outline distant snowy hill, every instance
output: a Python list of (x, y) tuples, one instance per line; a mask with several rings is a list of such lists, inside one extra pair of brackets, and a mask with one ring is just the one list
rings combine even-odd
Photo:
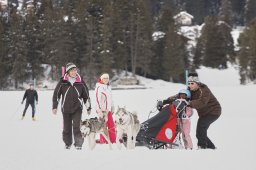
[(199, 75), (200, 81), (208, 85), (213, 86), (236, 86), (240, 85), (240, 80), (239, 71), (237, 67), (229, 65), (228, 67), (230, 68), (222, 70), (216, 69), (212, 69), (204, 67), (202, 67), (199, 69), (197, 71)]

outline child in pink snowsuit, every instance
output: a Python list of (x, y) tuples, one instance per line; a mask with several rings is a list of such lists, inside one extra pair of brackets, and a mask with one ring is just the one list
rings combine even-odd
[[(178, 114), (178, 122), (180, 126), (182, 136), (185, 149), (192, 149), (193, 147), (192, 140), (190, 134), (190, 128), (191, 124), (190, 117), (192, 116), (193, 112), (192, 108), (187, 106), (185, 108), (179, 116)], [(163, 106), (164, 105), (173, 103), (175, 100), (180, 99), (184, 99), (188, 102), (191, 98), (191, 92), (187, 89), (181, 89), (178, 94), (174, 96), (172, 96), (168, 98), (162, 102), (158, 102), (157, 106), (158, 110), (161, 110)]]
[(191, 124), (190, 117), (192, 116), (193, 112), (192, 108), (190, 107), (186, 107), (182, 113), (180, 114), (182, 114), (180, 120), (179, 118), (180, 125), (182, 136), (183, 141), (184, 143), (185, 149), (192, 149), (193, 147), (192, 140), (190, 134), (190, 130)]
[[(109, 75), (106, 73), (105, 73), (101, 75), (100, 79), (96, 84), (95, 92), (96, 94), (96, 111), (100, 119), (104, 118), (106, 122), (106, 125), (108, 128), (109, 135), (111, 143), (115, 143), (116, 142), (116, 138), (115, 125), (113, 119), (112, 114), (114, 111), (114, 107), (113, 103), (112, 96), (111, 88), (109, 84)], [(104, 135), (100, 135), (100, 138), (99, 143), (107, 143), (107, 140), (102, 136)], [(107, 115), (106, 117), (102, 117), (105, 115)]]

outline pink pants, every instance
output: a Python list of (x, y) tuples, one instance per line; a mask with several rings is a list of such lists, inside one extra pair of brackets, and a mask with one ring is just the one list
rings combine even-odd
[[(107, 120), (106, 125), (108, 128), (109, 135), (111, 143), (115, 143), (116, 141), (116, 136), (115, 125), (113, 120), (112, 113), (110, 112), (108, 112), (108, 122)], [(107, 143), (107, 141), (102, 134), (101, 136), (100, 134), (100, 143)]]
[(181, 131), (184, 144), (186, 150), (187, 149), (192, 149), (193, 147), (192, 140), (190, 134), (190, 129), (191, 123), (189, 119), (184, 119), (180, 120), (181, 122)]

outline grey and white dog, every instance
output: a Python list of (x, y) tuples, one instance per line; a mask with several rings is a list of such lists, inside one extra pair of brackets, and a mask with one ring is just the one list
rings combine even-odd
[(117, 135), (116, 133), (117, 138), (116, 139), (117, 146), (120, 150), (122, 146), (121, 147), (120, 139), (122, 139), (124, 134), (128, 135), (127, 136), (127, 149), (135, 149), (136, 137), (140, 129), (140, 123), (138, 119), (137, 115), (135, 112), (133, 113), (127, 111), (125, 107), (123, 108), (118, 107), (117, 112), (116, 111), (113, 115), (115, 121), (116, 129)]
[(108, 130), (104, 121), (100, 121), (97, 117), (93, 118), (87, 119), (83, 121), (81, 121), (80, 130), (83, 137), (86, 138), (87, 136), (88, 140), (88, 143), (91, 150), (93, 150), (95, 148), (96, 144), (96, 134), (99, 133), (103, 135), (107, 141), (109, 146), (110, 150), (112, 150), (112, 145), (110, 141)]

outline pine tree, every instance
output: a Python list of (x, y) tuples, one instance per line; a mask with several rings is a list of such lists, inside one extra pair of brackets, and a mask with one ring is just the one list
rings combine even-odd
[(54, 9), (52, 0), (44, 0), (46, 1), (42, 1), (38, 14), (41, 24), (40, 25), (42, 31), (41, 33), (44, 37), (42, 56), (42, 62), (43, 64), (47, 64), (51, 66), (50, 79), (55, 80), (59, 79), (61, 75), (60, 72), (61, 67), (65, 64), (62, 59), (61, 60), (57, 54), (58, 50), (57, 45), (58, 41), (61, 31), (60, 24), (63, 19), (63, 18), (58, 16), (60, 12), (60, 9), (56, 7)]
[(240, 77), (240, 80), (241, 84), (246, 84), (247, 81), (249, 77), (250, 73), (249, 68), (248, 70), (249, 61), (249, 57), (250, 53), (249, 48), (249, 34), (248, 36), (249, 30), (246, 30), (244, 33), (240, 34), (239, 40), (238, 40), (240, 48), (239, 54), (238, 54), (240, 69), (239, 71), (241, 79)]
[(196, 69), (201, 68), (199, 67), (203, 64), (203, 60), (205, 52), (205, 40), (204, 36), (202, 36), (197, 39), (197, 43), (196, 47), (194, 51), (193, 64), (194, 69)]
[(7, 25), (5, 22), (5, 21), (1, 15), (0, 16), (0, 49), (0, 68), (1, 66), (0, 73), (0, 89), (1, 89), (5, 88), (8, 84), (7, 79), (9, 76), (9, 67), (7, 61), (8, 52), (8, 48), (7, 39), (8, 41), (7, 33), (6, 29)]
[(250, 23), (256, 16), (256, 9), (255, 11), (256, 7), (256, 1), (254, 0), (248, 0), (246, 1), (245, 10), (245, 22), (246, 24), (250, 24)]
[(234, 19), (233, 23), (236, 25), (244, 25), (244, 9), (245, 11), (244, 7), (246, 2), (246, 0), (231, 0), (233, 15), (233, 19)]
[(89, 38), (88, 25), (88, 14), (87, 10), (88, 6), (88, 2), (82, 0), (78, 0), (75, 7), (74, 17), (76, 21), (76, 22), (72, 23), (74, 24), (74, 40), (76, 45), (75, 50), (78, 54), (79, 57), (74, 61), (80, 69), (81, 75), (86, 82), (87, 80), (93, 78), (93, 77), (91, 73), (88, 69), (88, 67), (90, 64), (89, 55), (89, 51), (88, 47), (90, 42), (88, 36)]
[(205, 25), (202, 30), (202, 35), (201, 35), (203, 46), (202, 48), (204, 53), (203, 54), (203, 65), (206, 66), (214, 68), (226, 68), (227, 66), (227, 62), (228, 60), (232, 61), (233, 51), (233, 40), (230, 34), (230, 28), (226, 23), (220, 22), (218, 21), (216, 17), (207, 17), (206, 20)]
[(239, 40), (240, 49), (239, 54), (240, 71), (241, 81), (242, 84), (246, 84), (247, 82), (254, 81), (256, 80), (256, 45), (255, 47), (256, 41), (256, 19), (254, 19), (246, 30), (240, 35)]
[(113, 12), (113, 7), (111, 3), (108, 3), (104, 5), (103, 17), (102, 30), (102, 50), (100, 53), (100, 55), (102, 63), (100, 67), (99, 73), (102, 74), (100, 73), (106, 72), (110, 74), (112, 73), (113, 57), (113, 50), (111, 44), (111, 40), (113, 31), (111, 26), (113, 21), (112, 18), (114, 17)]
[(173, 82), (184, 82), (185, 63), (184, 59), (185, 59), (187, 55), (184, 41), (183, 42), (183, 37), (177, 34), (173, 25), (170, 25), (169, 29), (166, 35), (166, 42), (164, 52), (163, 64), (165, 72), (164, 73), (164, 79)]
[(11, 71), (12, 77), (14, 80), (15, 88), (17, 89), (19, 83), (23, 83), (28, 77), (27, 64), (27, 57), (26, 59), (27, 53), (26, 47), (25, 45), (26, 43), (24, 39), (23, 33), (23, 19), (16, 9), (12, 9), (14, 10), (11, 10), (10, 19), (10, 26), (9, 31), (10, 29), (10, 33), (9, 35), (11, 40), (12, 40), (9, 46), (9, 54), (12, 58), (11, 64), (12, 63)]
[(128, 0), (115, 0), (113, 4), (114, 14), (113, 27), (112, 31), (113, 31), (112, 35), (113, 35), (112, 41), (114, 60), (115, 65), (117, 70), (119, 71), (124, 70), (128, 71), (130, 54), (129, 53), (129, 38), (128, 40), (129, 34), (129, 23), (131, 11), (130, 5), (130, 1)]
[(230, 1), (231, 0), (222, 0), (222, 3), (219, 15), (219, 22), (218, 27), (220, 31), (221, 35), (224, 39), (224, 44), (223, 50), (226, 51), (227, 58), (229, 61), (234, 63), (235, 62), (234, 45), (233, 38), (231, 34), (233, 26), (232, 11), (232, 7)]
[(164, 51), (166, 44), (166, 39), (167, 41), (166, 35), (169, 30), (169, 27), (173, 27), (174, 25), (173, 13), (172, 13), (171, 9), (167, 8), (163, 8), (161, 11), (157, 24), (156, 28), (164, 34), (164, 37), (157, 40), (153, 42), (153, 55), (150, 68), (151, 68), (150, 75), (150, 77), (155, 79), (160, 78), (164, 78), (165, 76), (165, 72), (164, 68), (163, 63), (165, 63), (164, 58)]
[(138, 74), (142, 74), (144, 76), (146, 76), (149, 72), (150, 74), (150, 65), (152, 58), (152, 30), (153, 32), (152, 23), (153, 25), (150, 15), (150, 13), (146, 7), (146, 6), (145, 2), (140, 0), (141, 1), (137, 1), (137, 20), (136, 25), (137, 23), (137, 34), (138, 36), (136, 49), (137, 61), (136, 70), (138, 70), (140, 71), (136, 73)]
[(27, 61), (29, 62), (28, 64), (28, 68), (31, 74), (30, 75), (32, 80), (35, 79), (39, 79), (43, 74), (42, 60), (43, 42), (44, 42), (43, 38), (44, 38), (42, 34), (41, 36), (42, 29), (41, 31), (40, 23), (38, 19), (33, 10), (29, 11), (28, 10), (28, 14), (26, 16), (24, 24), (24, 32), (26, 44), (27, 54), (26, 52)]
[(230, 0), (222, 0), (221, 6), (219, 14), (219, 20), (222, 21), (223, 21), (231, 27), (232, 27), (233, 23), (232, 14), (232, 8)]
[(204, 22), (204, 18), (208, 13), (210, 4), (209, 6), (208, 2), (209, 4), (209, 1), (201, 0), (196, 0), (190, 1), (192, 0), (186, 0), (186, 8), (188, 12), (189, 13), (194, 16), (194, 22), (197, 24), (201, 24)]
[[(133, 11), (131, 11), (129, 26), (130, 33), (129, 34), (129, 46), (131, 65), (131, 70), (134, 77), (138, 68), (138, 64), (143, 66), (144, 64), (145, 68), (150, 66), (149, 65), (151, 59), (150, 55), (148, 55), (150, 53), (150, 49), (151, 47), (149, 42), (151, 39), (151, 32), (149, 22), (150, 24), (149, 16), (147, 16), (147, 15), (144, 2), (141, 0), (137, 1), (134, 1), (133, 5), (132, 6)], [(144, 27), (147, 26), (149, 27)]]

